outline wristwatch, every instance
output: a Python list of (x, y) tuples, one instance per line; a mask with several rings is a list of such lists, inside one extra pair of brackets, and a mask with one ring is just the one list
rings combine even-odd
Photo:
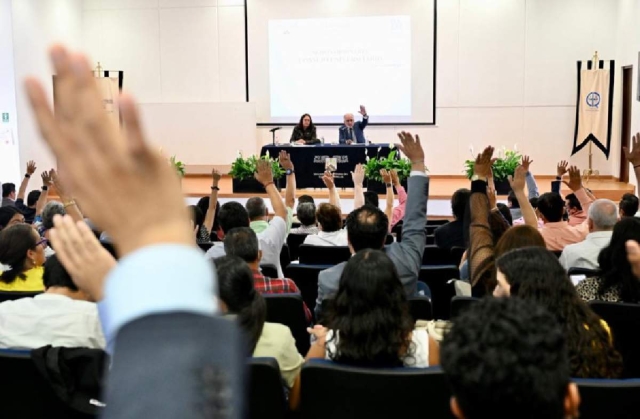
[(393, 187), (393, 184), (391, 183), (386, 183), (386, 187), (389, 188)]
[(287, 169), (285, 172), (285, 173), (287, 176), (295, 173), (296, 172), (292, 169)]
[(221, 189), (217, 186), (211, 186), (211, 190), (221, 191), (219, 190)]
[(23, 176), (26, 178), (30, 178), (31, 176), (31, 175), (27, 173)]
[(45, 191), (49, 190), (48, 189), (48, 186), (42, 186), (42, 190)]
[(475, 174), (471, 177), (471, 181), (485, 180), (486, 182), (486, 178), (484, 179), (480, 178), (477, 174)]

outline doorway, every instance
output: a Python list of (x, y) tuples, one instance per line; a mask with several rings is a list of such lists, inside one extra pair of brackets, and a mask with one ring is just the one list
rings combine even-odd
[(622, 182), (629, 182), (629, 163), (625, 156), (623, 148), (626, 147), (630, 147), (631, 129), (632, 88), (633, 66), (624, 66), (622, 69), (622, 117), (621, 130), (620, 165), (619, 180)]

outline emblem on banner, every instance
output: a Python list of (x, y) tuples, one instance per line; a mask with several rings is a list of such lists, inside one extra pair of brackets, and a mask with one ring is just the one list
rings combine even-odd
[(586, 100), (586, 102), (589, 107), (590, 108), (594, 108), (597, 110), (599, 106), (601, 101), (601, 97), (599, 93), (597, 92), (591, 92), (587, 95)]

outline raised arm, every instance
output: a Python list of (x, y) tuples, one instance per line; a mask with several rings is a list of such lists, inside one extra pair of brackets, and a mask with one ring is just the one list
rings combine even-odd
[(538, 227), (538, 220), (534, 210), (525, 192), (526, 176), (527, 170), (522, 164), (515, 169), (514, 176), (510, 177), (509, 178), (510, 185), (519, 203), (525, 224), (533, 227), (537, 229)]
[(391, 170), (392, 182), (398, 195), (399, 205), (393, 208), (392, 217), (390, 221), (390, 229), (403, 219), (406, 211), (407, 194), (404, 187), (401, 185), (398, 174), (396, 170)]
[(382, 179), (386, 186), (386, 201), (385, 214), (388, 219), (390, 225), (391, 223), (394, 200), (394, 196), (393, 185), (391, 179), (391, 174), (385, 169), (381, 169), (380, 172)]
[(81, 212), (72, 196), (66, 193), (65, 190), (55, 169), (51, 169), (50, 174), (53, 184), (57, 191), (59, 196), (63, 203), (66, 213), (75, 221), (82, 221), (84, 218)]
[(576, 197), (579, 201), (584, 212), (588, 213), (589, 208), (594, 201), (593, 197), (589, 195), (583, 186), (581, 173), (578, 167), (572, 165), (569, 169), (569, 182), (564, 181), (563, 183), (569, 187), (574, 193)]
[(364, 197), (364, 189), (363, 185), (364, 179), (364, 170), (361, 163), (355, 166), (355, 171), (351, 173), (354, 185), (354, 210), (359, 208), (363, 206), (365, 202)]
[(526, 177), (525, 177), (528, 193), (528, 199), (539, 197), (539, 191), (534, 176), (530, 170), (530, 166), (533, 162), (530, 157), (526, 155), (522, 157), (522, 165), (526, 171)]
[[(623, 147), (624, 152), (627, 159), (633, 166), (634, 171), (637, 182), (640, 184), (640, 132), (632, 137), (632, 147), (630, 151), (627, 147)], [(638, 193), (635, 194), (638, 195)]]
[(52, 185), (51, 172), (52, 171), (48, 172), (44, 171), (41, 175), (43, 185), (42, 187), (42, 191), (36, 204), (36, 210), (35, 215), (36, 217), (41, 215), (44, 207), (46, 205), (48, 198), (48, 192)]
[(206, 214), (205, 213), (204, 225), (208, 233), (211, 235), (215, 219), (215, 210), (217, 205), (219, 189), (219, 184), (221, 177), (221, 175), (217, 169), (213, 168), (212, 171), (212, 183), (209, 204)]
[(293, 209), (295, 205), (296, 195), (296, 179), (295, 175), (294, 166), (290, 158), (290, 156), (286, 151), (282, 150), (279, 155), (279, 160), (280, 164), (286, 172), (286, 180), (285, 203), (286, 207)]
[(260, 159), (259, 159), (256, 166), (257, 168), (255, 178), (264, 186), (269, 198), (276, 217), (279, 217), (286, 221), (287, 215), (287, 211), (281, 196), (274, 184), (272, 170), (270, 162)]
[(359, 112), (362, 116), (363, 117), (362, 121), (359, 122), (360, 126), (360, 129), (364, 130), (368, 123), (368, 115), (365, 106), (361, 105), (360, 104), (360, 108)]
[(341, 209), (340, 198), (337, 190), (335, 186), (334, 177), (333, 173), (326, 170), (322, 178), (322, 179), (329, 192), (329, 203), (335, 206), (339, 209)]
[(474, 174), (471, 186), (471, 194), (469, 205), (470, 224), (469, 229), (470, 244), (469, 251), (469, 264), (471, 284), (475, 295), (481, 295), (488, 294), (491, 290), (493, 280), (494, 258), (494, 249), (493, 236), (489, 224), (489, 200), (487, 196), (487, 182), (491, 175), (492, 159), (494, 147), (487, 147), (483, 152), (477, 156), (474, 167)]
[(557, 173), (556, 180), (552, 181), (551, 188), (551, 192), (557, 193), (561, 195), (561, 188), (562, 178), (568, 171), (569, 164), (568, 161), (562, 160), (557, 166)]
[(25, 175), (20, 185), (16, 201), (17, 200), (21, 200), (24, 201), (26, 191), (29, 181), (30, 177), (35, 173), (36, 169), (36, 163), (33, 161), (28, 161)]

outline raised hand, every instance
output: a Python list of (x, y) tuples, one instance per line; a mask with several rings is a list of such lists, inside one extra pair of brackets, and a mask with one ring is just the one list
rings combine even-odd
[(49, 187), (51, 186), (53, 182), (52, 181), (51, 172), (52, 171), (48, 172), (44, 171), (46, 172), (42, 172), (41, 176), (43, 184), (43, 186)]
[(557, 166), (557, 176), (560, 177), (561, 177), (568, 172), (568, 169), (569, 165), (568, 161), (562, 160)]
[(255, 179), (259, 182), (266, 188), (269, 184), (273, 184), (273, 176), (271, 164), (270, 162), (262, 159), (257, 160), (256, 168)]
[(391, 174), (385, 169), (381, 169), (380, 172), (381, 178), (382, 176), (383, 183), (387, 184), (391, 184)]
[(354, 170), (354, 172), (351, 172), (354, 185), (355, 186), (362, 186), (364, 181), (364, 169), (362, 165), (363, 164), (357, 164)]
[(215, 168), (213, 168), (212, 171), (212, 180), (214, 185), (217, 185), (221, 179), (221, 173)]
[(526, 182), (525, 178), (527, 172), (521, 164), (515, 170), (513, 176), (509, 176), (508, 180), (513, 191), (516, 192), (523, 191), (525, 187)]
[(627, 147), (623, 147), (623, 150), (628, 161), (634, 166), (640, 165), (640, 132), (632, 137), (632, 144), (631, 152)]
[(391, 176), (392, 182), (395, 186), (399, 186), (400, 184), (400, 182), (398, 174), (396, 170), (393, 169), (389, 171)]
[(412, 164), (412, 170), (425, 171), (424, 160), (424, 151), (420, 143), (420, 139), (418, 135), (416, 135), (414, 140), (413, 134), (403, 131), (397, 135), (402, 143), (394, 145), (409, 159)]
[(476, 160), (474, 166), (474, 174), (482, 179), (487, 179), (492, 177), (492, 166), (496, 159), (493, 158), (494, 147), (489, 146), (484, 149), (482, 153), (477, 155)]
[(582, 189), (582, 177), (579, 169), (575, 166), (571, 166), (569, 169), (569, 182), (564, 181), (562, 182), (566, 185), (574, 192)]
[(522, 158), (522, 162), (521, 164), (526, 171), (527, 172), (529, 172), (530, 168), (530, 166), (533, 162), (530, 158), (529, 156), (525, 155)]
[(365, 106), (361, 105), (360, 106), (359, 113), (364, 116), (368, 115), (367, 114)]
[[(57, 105), (55, 118), (44, 89), (35, 78), (26, 79), (26, 89), (41, 133), (57, 159), (62, 181), (68, 193), (79, 200), (93, 221), (104, 231), (109, 231), (119, 252), (123, 256), (145, 246), (161, 243), (174, 243), (194, 246), (189, 225), (189, 219), (178, 177), (173, 169), (154, 147), (149, 147), (144, 136), (136, 107), (131, 97), (125, 94), (119, 98), (119, 109), (126, 129), (122, 131), (110, 121), (103, 108), (101, 94), (94, 80), (88, 60), (82, 54), (72, 54), (60, 45), (51, 48), (50, 52), (57, 81), (56, 97)], [(128, 199), (113, 199), (124, 195)]]
[(110, 270), (117, 264), (112, 255), (99, 243), (94, 234), (84, 221), (74, 222), (70, 216), (55, 215), (53, 220), (55, 228), (50, 231), (51, 242), (56, 251), (56, 255), (71, 277), (77, 287), (88, 294), (96, 301), (100, 301), (103, 297), (103, 290), (105, 279)]
[(281, 150), (279, 154), (279, 162), (282, 167), (286, 170), (294, 170), (294, 166), (290, 158), (290, 154), (283, 150)]
[(26, 171), (27, 174), (32, 175), (35, 173), (37, 168), (36, 165), (35, 161), (31, 160), (27, 162)]
[(323, 177), (322, 175), (322, 179), (325, 185), (328, 189), (332, 189), (335, 188), (335, 184), (333, 172), (325, 171)]
[(495, 189), (495, 186), (492, 181), (487, 184), (486, 192), (488, 197), (489, 203), (490, 208), (493, 209), (497, 207), (497, 193)]

